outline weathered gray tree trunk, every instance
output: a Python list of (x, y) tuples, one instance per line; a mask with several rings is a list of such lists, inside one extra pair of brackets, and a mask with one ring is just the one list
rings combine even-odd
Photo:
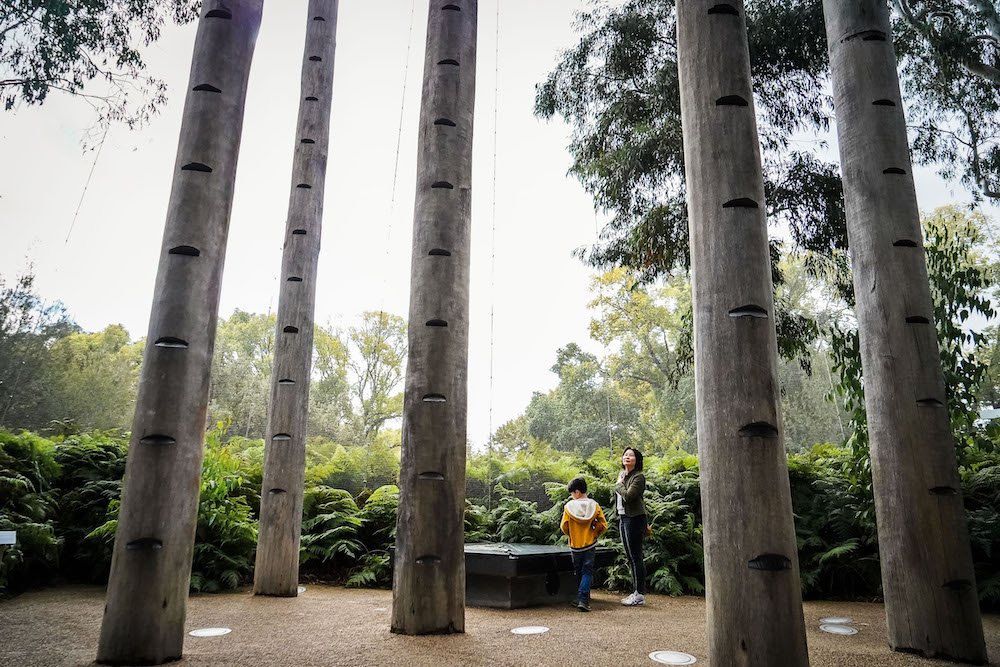
[(773, 300), (760, 153), (753, 102), (743, 1), (735, 0), (726, 3), (678, 1), (678, 53), (693, 278), (697, 419), (703, 505), (709, 658), (712, 665), (793, 667), (808, 664), (789, 483), (781, 429)]
[(464, 525), (471, 194), (471, 174), (478, 0), (430, 2), (419, 135), (417, 186), (413, 238), (406, 380), (405, 385), (400, 490), (393, 589), (392, 631), (407, 634), (464, 632), (465, 581), (464, 552)]
[(978, 663), (987, 661), (953, 440), (950, 427), (916, 198), (886, 0), (824, 0), (833, 82), (863, 370), (882, 575), (890, 645), (897, 650)]
[(293, 597), (297, 595), (300, 539), (316, 287), (328, 149), (338, 7), (338, 0), (310, 0), (301, 78), (301, 93), (283, 257), (267, 430), (265, 437), (265, 458), (254, 584), (255, 594)]
[(185, 615), (198, 508), (210, 371), (217, 321), (217, 313), (243, 119), (248, 76), (264, 0), (205, 1), (198, 28), (146, 344), (97, 659), (108, 664), (159, 664), (182, 656)]

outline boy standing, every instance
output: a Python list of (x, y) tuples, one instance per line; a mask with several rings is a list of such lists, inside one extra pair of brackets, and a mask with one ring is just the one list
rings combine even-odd
[(608, 523), (598, 503), (587, 496), (587, 482), (582, 478), (574, 478), (567, 487), (572, 499), (565, 506), (561, 523), (561, 531), (569, 536), (575, 573), (579, 579), (579, 585), (576, 606), (582, 612), (590, 611), (590, 596), (596, 552), (596, 542), (598, 537), (607, 530)]

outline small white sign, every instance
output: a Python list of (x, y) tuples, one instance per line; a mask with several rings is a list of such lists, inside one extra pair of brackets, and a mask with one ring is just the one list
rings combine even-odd
[(16, 531), (0, 531), (0, 545), (12, 545), (16, 544)]

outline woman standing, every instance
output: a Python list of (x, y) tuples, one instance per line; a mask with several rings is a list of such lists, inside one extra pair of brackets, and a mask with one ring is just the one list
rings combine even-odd
[(643, 558), (642, 543), (645, 533), (647, 522), (643, 499), (646, 482), (643, 473), (643, 457), (640, 451), (631, 446), (624, 450), (622, 457), (622, 467), (615, 487), (621, 537), (626, 557), (629, 563), (633, 581), (634, 592), (622, 600), (622, 604), (628, 606), (638, 606), (644, 603), (646, 573)]

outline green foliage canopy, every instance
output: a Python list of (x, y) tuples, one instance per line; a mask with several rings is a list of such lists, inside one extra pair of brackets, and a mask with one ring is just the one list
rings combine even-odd
[[(83, 97), (96, 111), (100, 123), (123, 122), (132, 127), (147, 121), (166, 100), (166, 87), (162, 81), (145, 75), (145, 64), (139, 50), (156, 40), (168, 19), (183, 24), (194, 19), (201, 4), (199, 0), (10, 0), (0, 5), (0, 100), (7, 111), (23, 105), (42, 104), (53, 90)], [(91, 83), (95, 80), (105, 84), (95, 89)]]
[[(535, 112), (542, 118), (563, 117), (573, 129), (569, 150), (573, 160), (570, 171), (611, 217), (597, 244), (578, 253), (589, 264), (606, 269), (615, 266), (630, 266), (644, 282), (688, 265), (687, 220), (677, 58), (675, 2), (658, 0), (628, 0), (624, 2), (596, 2), (578, 17), (579, 44), (563, 52), (557, 65), (537, 90)], [(768, 218), (786, 223), (798, 248), (826, 252), (847, 246), (840, 183), (835, 166), (821, 161), (815, 154), (791, 149), (794, 133), (828, 129), (828, 98), (822, 89), (828, 60), (821, 4), (812, 0), (759, 0), (747, 5), (751, 56), (765, 166)]]

